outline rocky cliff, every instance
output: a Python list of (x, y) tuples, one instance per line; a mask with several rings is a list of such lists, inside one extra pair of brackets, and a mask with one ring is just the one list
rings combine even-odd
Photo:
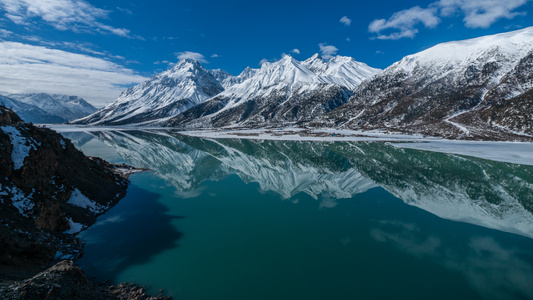
[[(97, 217), (109, 209), (125, 196), (128, 183), (127, 175), (133, 169), (123, 165), (112, 165), (98, 158), (89, 158), (74, 147), (70, 140), (47, 128), (40, 128), (24, 122), (12, 111), (0, 105), (0, 299), (96, 299), (97, 289), (87, 283), (82, 271), (64, 261), (37, 275), (41, 271), (64, 259), (74, 260), (81, 255), (82, 245), (75, 234), (93, 224)], [(121, 298), (107, 290), (103, 299)], [(124, 285), (119, 293), (136, 290)]]

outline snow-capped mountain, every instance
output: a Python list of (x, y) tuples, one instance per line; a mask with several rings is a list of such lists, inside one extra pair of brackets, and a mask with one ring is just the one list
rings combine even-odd
[[(234, 125), (235, 123), (250, 124), (271, 120), (275, 122), (293, 122), (322, 114), (335, 108), (347, 101), (353, 89), (366, 79), (380, 71), (347, 57), (338, 56), (326, 62), (320, 56), (316, 55), (304, 62), (300, 62), (289, 56), (285, 56), (280, 61), (272, 63), (264, 63), (260, 69), (247, 68), (236, 77), (220, 69), (206, 70), (199, 62), (192, 60), (182, 60), (171, 69), (155, 76), (149, 80), (122, 93), (117, 100), (93, 114), (72, 123), (98, 125), (124, 125), (128, 124), (170, 126), (193, 126)], [(214, 114), (201, 120), (195, 120), (200, 116)], [(276, 111), (275, 115), (264, 116)]]
[(64, 119), (59, 122), (65, 122), (84, 117), (96, 111), (97, 109), (82, 98), (76, 96), (72, 96), (57, 94), (35, 93), (26, 93), (24, 94), (10, 94), (8, 97), (24, 103), (36, 106), (49, 114)]
[(352, 90), (356, 88), (362, 81), (371, 77), (381, 71), (347, 57), (337, 56), (326, 62), (318, 54), (303, 62), (299, 62), (287, 54), (280, 61), (263, 63), (259, 70), (247, 69), (237, 77), (248, 78), (230, 86), (218, 95), (162, 124), (169, 126), (204, 127), (251, 126), (265, 126), (298, 122), (311, 119), (332, 110), (345, 103), (352, 94)]
[[(525, 103), (531, 107), (531, 97), (517, 99), (529, 91), (533, 86), (533, 27), (520, 30), (467, 40), (440, 44), (421, 52), (408, 56), (397, 62), (369, 81), (359, 86), (347, 104), (325, 116), (317, 125), (324, 126), (338, 126), (356, 129), (382, 128), (452, 137), (475, 138), (485, 137), (496, 138), (503, 133), (508, 134), (514, 131), (524, 133), (533, 133), (533, 123), (519, 122), (532, 113), (531, 108), (527, 111), (512, 111), (512, 108)], [(500, 117), (506, 114), (510, 115), (504, 121)]]
[(181, 60), (172, 68), (155, 76), (148, 80), (123, 92), (115, 101), (91, 115), (73, 122), (77, 124), (108, 125), (115, 125), (136, 124), (170, 118), (214, 96), (224, 90), (221, 84), (213, 74), (220, 79), (231, 75), (220, 72), (211, 72), (205, 69), (199, 62), (190, 59)]

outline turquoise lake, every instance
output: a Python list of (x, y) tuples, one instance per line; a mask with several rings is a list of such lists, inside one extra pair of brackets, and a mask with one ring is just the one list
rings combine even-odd
[(400, 148), (386, 142), (317, 142), (195, 138), (164, 131), (97, 131), (62, 133), (87, 155), (98, 156), (115, 163), (125, 163), (151, 170), (132, 175), (127, 195), (119, 204), (100, 217), (95, 225), (79, 234), (86, 244), (84, 256), (77, 262), (90, 277), (115, 283), (134, 282), (156, 294), (161, 290), (177, 299), (533, 299), (533, 166), (499, 162), (459, 155)]

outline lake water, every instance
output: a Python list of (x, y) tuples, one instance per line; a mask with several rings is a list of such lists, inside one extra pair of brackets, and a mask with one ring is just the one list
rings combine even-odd
[(312, 142), (193, 138), (167, 132), (127, 131), (63, 133), (88, 155), (102, 157), (107, 160), (152, 169), (132, 176), (127, 196), (80, 236), (86, 242), (85, 255), (77, 262), (91, 276), (116, 283), (125, 281), (138, 283), (157, 294), (160, 289), (177, 299), (533, 299), (533, 166), (499, 162), (457, 155), (402, 148), (383, 142)]

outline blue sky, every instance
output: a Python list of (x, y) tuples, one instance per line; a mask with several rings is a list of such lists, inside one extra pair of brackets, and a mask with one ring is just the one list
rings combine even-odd
[(153, 0), (147, 1), (113, 0), (0, 0), (0, 91), (5, 93), (20, 92), (48, 92), (80, 95), (99, 107), (115, 99), (122, 90), (168, 68), (181, 57), (196, 57), (208, 68), (220, 68), (237, 76), (246, 66), (259, 67), (261, 61), (280, 59), (283, 53), (290, 54), (300, 61), (320, 52), (325, 57), (336, 55), (350, 56), (373, 67), (385, 68), (406, 55), (418, 52), (439, 43), (498, 33), (533, 26), (533, 0), (514, 0), (360, 1), (331, 0), (327, 1), (205, 1), (199, 0), (171, 1)]

